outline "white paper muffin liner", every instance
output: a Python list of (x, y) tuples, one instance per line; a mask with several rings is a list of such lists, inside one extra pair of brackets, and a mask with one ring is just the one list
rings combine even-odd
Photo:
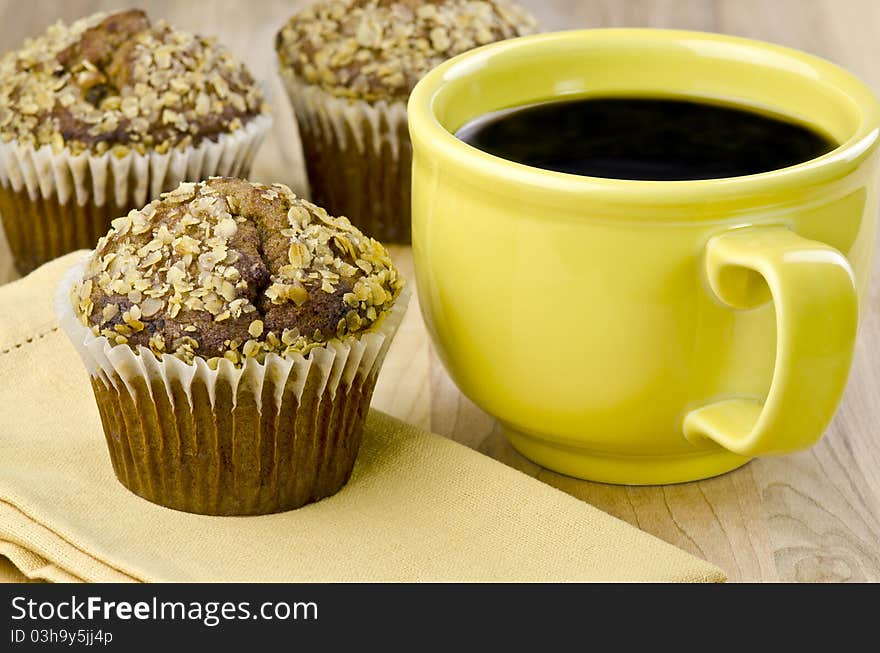
[(313, 201), (336, 215), (346, 215), (365, 232), (381, 241), (405, 243), (410, 241), (410, 205), (411, 145), (408, 132), (406, 104), (403, 100), (378, 100), (374, 102), (336, 96), (315, 85), (305, 83), (293, 73), (282, 66), (280, 72), (298, 124)]
[(212, 176), (247, 176), (254, 157), (272, 123), (270, 115), (262, 114), (248, 121), (241, 129), (181, 150), (173, 149), (163, 154), (153, 151), (142, 154), (132, 150), (120, 158), (109, 151), (100, 155), (84, 152), (74, 155), (67, 148), (56, 154), (48, 144), (38, 148), (15, 141), (0, 142), (0, 212), (19, 272), (26, 273), (50, 259), (77, 249), (91, 247), (108, 228), (111, 220), (134, 208), (140, 208), (163, 192), (175, 188), (183, 181), (197, 181)]
[(56, 154), (49, 144), (36, 148), (13, 141), (0, 143), (0, 184), (16, 191), (26, 188), (31, 199), (56, 197), (62, 205), (74, 200), (80, 206), (90, 201), (99, 207), (112, 201), (118, 206), (130, 204), (144, 205), (164, 191), (175, 188), (183, 181), (195, 181), (211, 176), (238, 176), (251, 162), (272, 123), (270, 115), (261, 114), (248, 121), (240, 130), (219, 136), (216, 142), (206, 139), (198, 145), (179, 150), (173, 149), (163, 154), (153, 151), (142, 154), (133, 150), (120, 158), (108, 151), (98, 156), (87, 151), (75, 155), (67, 148)]

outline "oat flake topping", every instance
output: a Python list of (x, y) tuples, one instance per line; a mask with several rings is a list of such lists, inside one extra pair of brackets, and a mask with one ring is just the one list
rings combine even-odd
[(420, 78), (444, 60), (475, 47), (499, 40), (535, 33), (537, 24), (533, 17), (512, 0), (323, 0), (294, 15), (276, 36), (276, 46), (282, 67), (290, 69), (307, 83), (318, 85), (336, 95), (373, 101), (384, 98), (405, 99)]
[(23, 47), (0, 58), (0, 138), (34, 146), (51, 145), (57, 153), (67, 146), (75, 155), (86, 150), (99, 154), (110, 150), (123, 157), (130, 148), (142, 153), (149, 149), (163, 153), (174, 147), (182, 148), (241, 128), (249, 119), (265, 111), (262, 94), (247, 69), (216, 41), (176, 30), (161, 20), (153, 26), (143, 11), (131, 10), (110, 15), (99, 13), (66, 26), (58, 21), (41, 36), (25, 41)]
[(390, 309), (404, 285), (382, 244), (364, 235), (344, 217), (330, 217), (325, 210), (295, 196), (285, 185), (268, 186), (230, 178), (214, 178), (198, 183), (185, 183), (140, 210), (114, 220), (110, 233), (102, 237), (87, 264), (83, 279), (72, 290), (72, 302), (81, 322), (116, 345), (145, 346), (158, 355), (170, 353), (190, 363), (197, 355), (215, 365), (221, 356), (238, 365), (248, 358), (262, 360), (269, 351), (282, 355), (305, 352), (334, 338), (342, 338), (367, 331)]

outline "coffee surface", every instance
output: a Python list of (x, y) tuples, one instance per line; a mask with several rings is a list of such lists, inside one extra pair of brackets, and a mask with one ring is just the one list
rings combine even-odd
[(556, 101), (514, 108), (484, 115), (464, 125), (455, 134), (461, 140), (495, 156), (534, 167), (585, 176), (640, 180), (689, 180), (733, 177), (771, 171), (804, 162), (831, 151), (838, 145), (821, 133), (801, 124), (739, 106), (704, 103), (690, 100), (639, 98), (584, 98), (570, 101)]

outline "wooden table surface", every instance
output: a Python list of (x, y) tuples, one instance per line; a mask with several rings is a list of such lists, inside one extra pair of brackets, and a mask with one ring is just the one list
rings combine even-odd
[[(723, 568), (732, 581), (880, 581), (880, 279), (875, 269), (873, 285), (863, 308), (864, 317), (856, 359), (844, 401), (823, 440), (810, 451), (779, 458), (759, 459), (728, 475), (700, 482), (662, 487), (620, 487), (581, 481), (545, 470), (517, 454), (501, 435), (495, 422), (459, 393), (435, 356), (414, 301), (387, 361), (373, 404), (400, 418), (452, 438), (573, 495)], [(880, 92), (880, 57), (876, 46), (880, 30), (880, 2), (870, 0), (523, 0), (547, 29), (618, 26), (647, 26), (716, 31), (773, 41), (823, 56), (852, 70)], [(266, 90), (275, 114), (274, 132), (257, 156), (252, 178), (261, 182), (284, 182), (303, 195), (307, 190), (294, 121), (275, 71), (273, 37), (276, 30), (304, 2), (291, 0), (213, 1), (141, 0), (137, 3), (155, 17), (165, 17), (181, 28), (217, 36), (247, 62)], [(17, 47), (25, 36), (36, 35), (58, 17), (68, 21), (100, 9), (124, 7), (131, 3), (93, 0), (0, 0), (0, 52)], [(0, 283), (13, 278), (6, 243), (0, 235)], [(393, 248), (396, 263), (411, 277), (412, 263), (408, 248)]]

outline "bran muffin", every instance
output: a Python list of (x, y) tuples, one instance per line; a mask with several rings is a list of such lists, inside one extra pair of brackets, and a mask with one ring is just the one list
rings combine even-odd
[(339, 491), (352, 471), (378, 370), (406, 306), (403, 284), (383, 245), (359, 232), (345, 217), (336, 218), (280, 185), (267, 186), (231, 178), (214, 178), (198, 183), (186, 183), (143, 208), (118, 219), (85, 262), (73, 270), (58, 291), (60, 321), (88, 366), (115, 472), (124, 485), (144, 498), (168, 507), (206, 514), (262, 514), (295, 508)]
[(18, 271), (23, 275), (49, 259), (79, 248), (91, 248), (113, 220), (186, 180), (199, 180), (215, 174), (247, 175), (254, 154), (270, 123), (261, 92), (246, 67), (215, 41), (176, 30), (162, 20), (154, 24), (140, 9), (111, 14), (96, 14), (67, 26), (60, 22), (0, 60), (0, 212)]
[(535, 20), (512, 0), (322, 0), (291, 18), (275, 37), (280, 71), (297, 119), (313, 201), (333, 212), (343, 214), (384, 241), (405, 243), (410, 241), (410, 187), (411, 149), (406, 120), (406, 103), (413, 86), (431, 69), (444, 60), (478, 46), (536, 32)]

